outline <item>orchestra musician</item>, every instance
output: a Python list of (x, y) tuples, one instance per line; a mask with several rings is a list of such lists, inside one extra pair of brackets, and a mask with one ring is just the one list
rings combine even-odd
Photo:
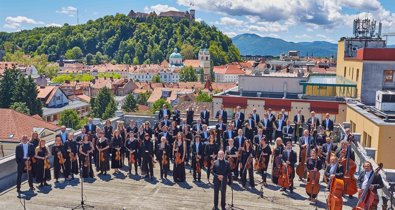
[(159, 121), (163, 120), (163, 119), (166, 115), (168, 119), (170, 119), (171, 113), (166, 104), (163, 104), (162, 109), (159, 111), (158, 118)]
[[(138, 175), (138, 163), (140, 158), (139, 147), (139, 142), (134, 135), (133, 131), (132, 129), (129, 133), (129, 137), (125, 143), (126, 153), (126, 154), (128, 158), (129, 172), (131, 175), (132, 165), (134, 165), (135, 173), (135, 175)], [(134, 156), (134, 162), (135, 163), (131, 164), (131, 154), (135, 155)]]
[(300, 147), (299, 155), (299, 161), (301, 161), (301, 157), (302, 157), (301, 153), (303, 148), (307, 148), (307, 153), (306, 157), (307, 159), (310, 155), (310, 149), (315, 148), (316, 145), (314, 139), (310, 136), (309, 131), (310, 130), (305, 130), (303, 131), (303, 135), (299, 140), (299, 149)]
[(240, 149), (244, 146), (244, 142), (246, 141), (246, 137), (244, 136), (243, 135), (243, 131), (242, 129), (238, 129), (238, 137), (237, 135), (234, 139), (234, 143), (235, 147), (239, 150)]
[(193, 122), (194, 114), (194, 112), (192, 108), (192, 105), (189, 105), (188, 109), (186, 111), (186, 117), (187, 115), (186, 119), (186, 123), (191, 126)]
[(203, 126), (201, 122), (201, 120), (199, 117), (194, 125), (193, 124), (192, 130), (195, 135), (199, 132), (201, 132), (203, 130)]
[(218, 210), (219, 190), (221, 190), (221, 209), (223, 210), (225, 209), (226, 201), (226, 189), (228, 182), (228, 180), (231, 180), (231, 172), (229, 164), (225, 159), (224, 161), (224, 153), (222, 150), (218, 152), (218, 158), (214, 163), (213, 169), (214, 179), (213, 178), (214, 186), (214, 205), (213, 210)]
[(50, 167), (51, 166), (47, 167), (45, 166), (50, 163), (48, 159), (50, 155), (49, 150), (46, 144), (45, 140), (41, 139), (38, 147), (36, 147), (35, 152), (35, 159), (37, 160), (37, 164), (36, 166), (37, 168), (36, 181), (41, 184), (37, 187), (50, 186), (50, 185), (46, 182), (51, 180)]
[(249, 175), (249, 183), (251, 188), (255, 188), (254, 175), (253, 168), (253, 164), (254, 152), (251, 141), (250, 140), (246, 140), (244, 146), (242, 150), (241, 157), (241, 167), (240, 171), (241, 175), (241, 182), (243, 187), (246, 188), (246, 181), (247, 171)]
[[(322, 163), (318, 156), (317, 157), (317, 153), (315, 149), (312, 149), (310, 152), (310, 158), (307, 159), (307, 169), (309, 173), (313, 172), (311, 171), (318, 172), (322, 169)], [(318, 194), (314, 194), (312, 191), (311, 193), (307, 192), (307, 193), (309, 197), (308, 200), (315, 202)], [(318, 188), (318, 192), (320, 188), (319, 182), (318, 181), (318, 186), (314, 186)], [(308, 179), (307, 182), (308, 182), (312, 181)], [(305, 190), (307, 191), (307, 189)]]
[[(174, 161), (173, 176), (174, 182), (184, 182), (185, 180), (185, 159), (187, 150), (186, 147), (185, 138), (182, 133), (178, 133), (176, 137), (176, 139), (173, 145), (173, 156), (175, 160)], [(177, 153), (180, 155), (181, 163), (177, 163)]]
[(238, 155), (238, 150), (234, 145), (234, 140), (230, 138), (229, 140), (228, 138), (228, 145), (225, 152), (226, 154), (226, 158), (230, 165), (231, 165), (231, 169), (234, 181), (235, 180), (237, 180), (237, 176), (236, 176), (238, 169), (237, 163)]
[[(200, 141), (201, 137), (198, 135), (196, 135), (194, 140), (195, 140), (192, 146), (192, 159), (193, 177), (194, 181), (196, 181), (200, 182), (201, 180), (201, 170), (203, 161), (204, 151), (204, 147), (202, 143)], [(197, 169), (200, 168), (200, 170)]]
[(296, 115), (294, 117), (295, 131), (294, 140), (295, 144), (298, 140), (298, 137), (302, 136), (303, 130), (303, 125), (305, 121), (304, 115), (301, 114), (301, 110), (298, 110)]
[[(267, 141), (265, 137), (261, 137), (260, 142), (260, 143), (256, 148), (256, 153), (255, 157), (258, 162), (259, 166), (258, 173), (260, 173), (262, 178), (262, 184), (265, 186), (267, 186), (266, 178), (267, 176), (267, 172), (270, 156), (272, 155), (272, 151), (270, 147), (267, 143)], [(265, 164), (260, 164), (263, 163)]]
[[(282, 156), (283, 160), (283, 164), (286, 164), (292, 167), (292, 173), (289, 174), (289, 177), (291, 184), (289, 188), (290, 192), (293, 193), (293, 190), (294, 184), (293, 180), (295, 176), (295, 164), (297, 161), (297, 156), (296, 152), (292, 150), (292, 141), (287, 141), (285, 150), (283, 152)], [(286, 191), (285, 187), (280, 190), (282, 191)]]
[(201, 138), (201, 142), (207, 144), (210, 136), (210, 134), (209, 134), (207, 125), (203, 125), (202, 128), (202, 130), (200, 134)]
[[(166, 138), (167, 145), (168, 143), (170, 147), (170, 154), (168, 154), (170, 159), (174, 158), (173, 157), (172, 154), (174, 139), (176, 137), (175, 135), (179, 132), (173, 133), (172, 131), (172, 134), (170, 133), (168, 132), (168, 128), (166, 125), (162, 127), (162, 132), (158, 134), (156, 145), (161, 143), (161, 138), (164, 137)], [(157, 146), (154, 147), (157, 148)], [(174, 133), (174, 138), (173, 135)]]
[(63, 176), (66, 177), (64, 171), (65, 173), (65, 166), (64, 162), (65, 158), (65, 151), (63, 150), (63, 146), (61, 137), (59, 136), (58, 135), (55, 139), (55, 144), (52, 148), (51, 155), (54, 157), (53, 162), (54, 173), (55, 183), (58, 183), (58, 179), (60, 178), (60, 174), (63, 173)]
[[(105, 125), (103, 128), (104, 132), (104, 136), (109, 140), (113, 139), (112, 138), (113, 132), (113, 128), (111, 124), (111, 121), (110, 120), (106, 120)], [(132, 120), (130, 120), (130, 124), (128, 128), (127, 129), (129, 133), (129, 130), (134, 130), (135, 128), (135, 133), (137, 133), (137, 127), (135, 127), (134, 123), (134, 121)], [(133, 125), (134, 127), (132, 127)]]
[[(32, 134), (32, 136), (29, 142), (29, 143), (33, 145), (33, 148), (36, 148), (39, 144), (40, 139), (38, 134), (35, 130)], [(36, 170), (36, 161), (31, 161), (31, 169), (32, 177), (35, 178)], [(34, 159), (34, 158), (35, 157), (31, 158)]]
[(268, 112), (267, 110), (269, 121), (271, 122), (275, 122), (276, 120), (275, 114), (273, 112), (272, 114), (272, 109), (270, 108), (268, 108)]
[(146, 174), (145, 178), (149, 178), (152, 180), (154, 176), (153, 169), (153, 155), (154, 153), (153, 148), (153, 144), (151, 140), (150, 135), (149, 133), (145, 133), (144, 136), (144, 140), (141, 147), (141, 151), (143, 160), (142, 163), (142, 170), (147, 173)]
[(204, 106), (203, 109), (200, 114), (200, 118), (202, 123), (207, 125), (207, 126), (209, 125), (210, 111), (208, 111), (207, 106)]
[(343, 139), (344, 140), (348, 141), (350, 144), (352, 143), (356, 143), (354, 141), (354, 137), (352, 133), (351, 135), (351, 131), (350, 128), (346, 128), (345, 131), (345, 135)]
[[(134, 137), (138, 132), (138, 127), (137, 127), (135, 122), (132, 118), (129, 122), (129, 125), (126, 130), (127, 134), (131, 135), (131, 133)], [(112, 135), (111, 138), (109, 138), (106, 134), (105, 136), (107, 139), (112, 139)]]
[[(156, 158), (159, 162), (160, 170), (160, 179), (162, 180), (167, 179), (167, 175), (169, 170), (170, 162), (169, 154), (171, 153), (171, 150), (166, 138), (167, 137), (162, 136), (159, 144), (157, 144), (156, 154)], [(137, 170), (136, 168), (136, 172), (137, 174)]]
[(312, 129), (316, 129), (319, 125), (320, 127), (320, 122), (318, 118), (315, 116), (315, 112), (313, 111), (311, 111), (311, 116), (308, 120), (307, 122), (308, 126), (308, 130), (311, 131)]
[(281, 118), (285, 123), (288, 119), (288, 116), (285, 111), (285, 109), (281, 109), (280, 115), (281, 113)]
[(81, 145), (79, 148), (80, 158), (80, 164), (82, 164), (83, 178), (89, 178), (87, 177), (93, 178), (94, 176), (92, 168), (91, 156), (91, 152), (92, 154), (94, 148), (92, 143), (93, 142), (89, 141), (89, 137), (88, 135), (84, 135), (82, 144)]
[(254, 136), (253, 141), (252, 143), (257, 147), (260, 143), (262, 138), (266, 137), (265, 136), (263, 133), (263, 129), (262, 128), (258, 128), (257, 130), (257, 134)]
[(281, 138), (277, 138), (275, 143), (275, 147), (272, 153), (273, 156), (272, 161), (273, 162), (272, 169), (272, 181), (274, 184), (278, 184), (279, 170), (281, 166), (282, 160), (283, 151), (285, 150), (285, 147)]
[[(379, 199), (377, 190), (383, 188), (384, 186), (383, 181), (380, 174), (373, 171), (373, 169), (372, 165), (369, 161), (365, 161), (363, 165), (364, 170), (361, 172), (359, 176), (357, 181), (358, 191), (359, 195), (361, 195), (363, 191), (368, 187), (370, 191), (374, 193), (374, 200), (375, 200), (369, 210), (374, 210), (378, 209), (378, 205)], [(372, 183), (368, 186), (369, 179), (371, 178), (372, 175), (373, 177)]]
[(27, 173), (28, 181), (29, 186), (31, 191), (34, 191), (35, 189), (33, 185), (33, 179), (31, 167), (32, 161), (31, 162), (32, 159), (35, 155), (35, 149), (33, 145), (34, 144), (28, 143), (28, 137), (24, 134), (21, 139), (21, 143), (16, 146), (15, 153), (15, 157), (17, 164), (17, 191), (19, 195), (21, 192), (21, 181), (22, 175), (23, 173)]
[(210, 176), (212, 168), (212, 165), (216, 158), (219, 150), (218, 146), (215, 143), (215, 137), (212, 133), (212, 135), (210, 135), (208, 144), (205, 146), (205, 150), (204, 153), (207, 165), (207, 178), (209, 184), (210, 182)]
[(322, 124), (321, 124), (324, 128), (326, 130), (333, 131), (334, 127), (334, 123), (333, 120), (330, 119), (330, 114), (328, 113), (326, 113), (325, 118), (322, 122)]
[(228, 123), (227, 130), (223, 132), (223, 138), (225, 142), (224, 141), (224, 145), (225, 149), (229, 144), (228, 141), (229, 139), (233, 139), (236, 135), (233, 129), (233, 127), (232, 123)]
[(96, 170), (101, 172), (97, 175), (107, 174), (107, 170), (108, 172), (110, 169), (110, 165), (109, 161), (110, 157), (110, 145), (109, 141), (105, 136), (105, 135), (104, 131), (101, 130), (97, 132), (99, 136), (96, 148), (98, 152), (97, 161), (98, 165), (96, 165)]
[(245, 120), (245, 116), (243, 112), (241, 112), (241, 108), (242, 107), (238, 106), (237, 105), (236, 110), (233, 117), (235, 121), (236, 120), (239, 120), (243, 123)]
[(253, 140), (255, 132), (254, 132), (253, 128), (250, 127), (249, 123), (245, 123), (244, 127), (245, 129), (245, 135), (246, 139), (250, 140), (251, 141)]
[(264, 113), (264, 114), (263, 118), (261, 122), (263, 128), (264, 136), (265, 134), (267, 141), (268, 139), (268, 143), (271, 143), (272, 141), (273, 125), (272, 121), (269, 118), (269, 117), (268, 113)]
[(253, 118), (253, 114), (251, 114), (253, 113), (249, 114), (248, 119), (247, 118), (246, 123), (248, 123), (249, 127), (255, 132), (256, 132), (256, 126), (257, 128), (255, 120)]
[(328, 181), (327, 189), (330, 190), (330, 180), (333, 180), (334, 177), (338, 179), (343, 179), (344, 175), (343, 167), (340, 163), (339, 165), (338, 158), (334, 155), (330, 155), (330, 163), (327, 165), (324, 176), (325, 176)]
[(256, 108), (253, 108), (253, 111), (252, 116), (257, 126), (259, 124), (260, 120), (260, 116), (261, 115), (257, 114), (257, 112)]
[(189, 125), (186, 125), (186, 127), (184, 127), (183, 134), (185, 138), (186, 147), (186, 151), (185, 164), (188, 165), (189, 165), (191, 150), (191, 144), (193, 137), (193, 135), (191, 131), (190, 133), (190, 129)]
[(176, 122), (177, 125), (180, 125), (181, 120), (180, 115), (181, 115), (180, 110), (179, 111), (177, 105), (176, 104), (173, 108), (173, 110), (172, 114), (173, 118), (172, 120), (175, 122)]
[(286, 120), (286, 124), (283, 128), (283, 139), (287, 140), (285, 141), (292, 140), (292, 136), (294, 132), (294, 130), (292, 126), (289, 124), (292, 122), (288, 119)]
[(171, 122), (170, 121), (168, 118), (167, 114), (166, 116), (164, 116), (162, 121), (161, 122), (161, 126), (163, 129), (163, 125), (164, 126), (170, 127)]
[(59, 134), (55, 136), (55, 138), (58, 137), (60, 137), (63, 145), (66, 141), (68, 136), (68, 133), (66, 131), (66, 126), (62, 125), (61, 128), (61, 130)]
[(88, 124), (84, 126), (87, 134), (91, 134), (94, 135), (96, 131), (96, 125), (93, 124), (93, 120), (92, 118), (88, 118)]
[(225, 146), (220, 144), (224, 142), (221, 142), (223, 134), (223, 133), (226, 129), (226, 125), (227, 124), (223, 123), (223, 119), (220, 117), (218, 120), (218, 122), (215, 127), (216, 131), (216, 143), (220, 146)]
[(346, 140), (342, 140), (340, 143), (341, 147), (337, 149), (336, 153), (335, 153), (339, 160), (340, 161), (345, 158), (346, 158), (348, 151), (350, 154), (350, 159), (354, 161), (355, 161), (355, 155), (354, 151), (351, 150), (349, 142)]
[(218, 110), (215, 116), (216, 119), (222, 118), (223, 122), (223, 123), (227, 124), (227, 112), (224, 108), (224, 106), (222, 103), (221, 106), (220, 110)]
[(282, 138), (283, 136), (283, 128), (286, 123), (286, 122), (282, 120), (282, 114), (278, 114), (278, 119), (274, 122), (275, 138), (277, 139), (278, 137)]
[(322, 152), (323, 158), (328, 165), (330, 158), (331, 154), (336, 152), (337, 148), (337, 145), (334, 143), (332, 141), (330, 136), (326, 136), (326, 144), (325, 142), (322, 146)]
[(74, 179), (74, 175), (76, 175), (79, 173), (77, 157), (78, 153), (78, 148), (77, 143), (78, 142), (74, 141), (74, 135), (73, 133), (69, 133), (68, 138), (67, 140), (63, 146), (64, 148), (62, 149), (66, 152), (65, 155), (66, 162), (65, 163), (65, 170), (64, 175), (66, 178), (66, 180)]
[(123, 164), (121, 160), (121, 150), (123, 146), (123, 143), (122, 138), (120, 134), (120, 132), (118, 129), (114, 131), (114, 133), (113, 137), (111, 141), (111, 168), (116, 170), (115, 171), (114, 173), (120, 173), (119, 169), (123, 167)]
[(233, 126), (235, 130), (241, 129), (243, 125), (243, 120), (242, 122), (240, 118), (239, 117), (237, 112), (235, 115), (235, 119), (233, 121)]

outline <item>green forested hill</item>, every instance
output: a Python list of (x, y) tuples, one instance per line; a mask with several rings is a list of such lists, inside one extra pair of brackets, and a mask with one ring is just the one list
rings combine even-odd
[(140, 20), (132, 19), (122, 14), (118, 14), (114, 16), (107, 16), (75, 26), (71, 26), (66, 24), (62, 27), (44, 27), (12, 33), (0, 32), (0, 47), (11, 53), (19, 48), (27, 54), (47, 54), (49, 61), (54, 61), (63, 56), (70, 59), (82, 59), (89, 64), (92, 64), (105, 61), (110, 61), (118, 63), (133, 63), (137, 64), (148, 63), (159, 63), (170, 56), (176, 46), (179, 49), (185, 58), (192, 58), (196, 57), (200, 47), (208, 45), (214, 64), (217, 65), (222, 64), (240, 59), (240, 54), (238, 49), (232, 44), (232, 40), (214, 27), (204, 23), (194, 22), (190, 22), (186, 19), (177, 22), (170, 18), (157, 18), (151, 17), (144, 21)]

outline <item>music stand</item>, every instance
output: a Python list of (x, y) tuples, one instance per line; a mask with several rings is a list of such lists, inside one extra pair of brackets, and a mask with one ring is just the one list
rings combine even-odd
[(77, 209), (81, 209), (94, 208), (94, 206), (85, 204), (84, 196), (83, 183), (84, 182), (83, 173), (82, 164), (80, 167), (80, 178), (81, 190), (80, 194), (81, 192), (81, 200), (80, 204), (73, 208), (71, 209), (73, 210)]
[(231, 203), (226, 205), (229, 207), (225, 209), (228, 210), (242, 210), (244, 209), (234, 206), (233, 200), (234, 202), (234, 198), (233, 194), (234, 196), (233, 181), (233, 172), (232, 175), (230, 179), (231, 195)]

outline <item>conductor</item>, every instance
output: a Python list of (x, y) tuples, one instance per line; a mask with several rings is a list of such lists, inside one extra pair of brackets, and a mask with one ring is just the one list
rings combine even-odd
[(226, 200), (226, 189), (228, 181), (231, 177), (231, 171), (229, 163), (225, 160), (224, 159), (224, 152), (225, 151), (221, 150), (218, 153), (218, 158), (215, 162), (213, 167), (214, 181), (213, 180), (214, 186), (214, 205), (213, 210), (219, 210), (218, 207), (218, 197), (219, 191), (221, 188), (221, 210), (225, 210)]

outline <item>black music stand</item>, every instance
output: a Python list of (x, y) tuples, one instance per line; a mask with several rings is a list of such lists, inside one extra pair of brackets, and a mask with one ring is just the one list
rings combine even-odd
[(80, 167), (80, 178), (81, 190), (80, 194), (81, 192), (81, 200), (80, 204), (73, 208), (71, 209), (74, 210), (79, 209), (83, 209), (94, 208), (94, 206), (85, 204), (84, 195), (83, 184), (84, 186), (83, 181), (84, 183), (83, 173), (82, 164)]
[(228, 210), (242, 210), (244, 209), (234, 206), (233, 200), (234, 202), (234, 198), (233, 194), (234, 196), (233, 181), (233, 172), (232, 175), (230, 179), (231, 195), (231, 203), (226, 205), (229, 206), (225, 209)]

